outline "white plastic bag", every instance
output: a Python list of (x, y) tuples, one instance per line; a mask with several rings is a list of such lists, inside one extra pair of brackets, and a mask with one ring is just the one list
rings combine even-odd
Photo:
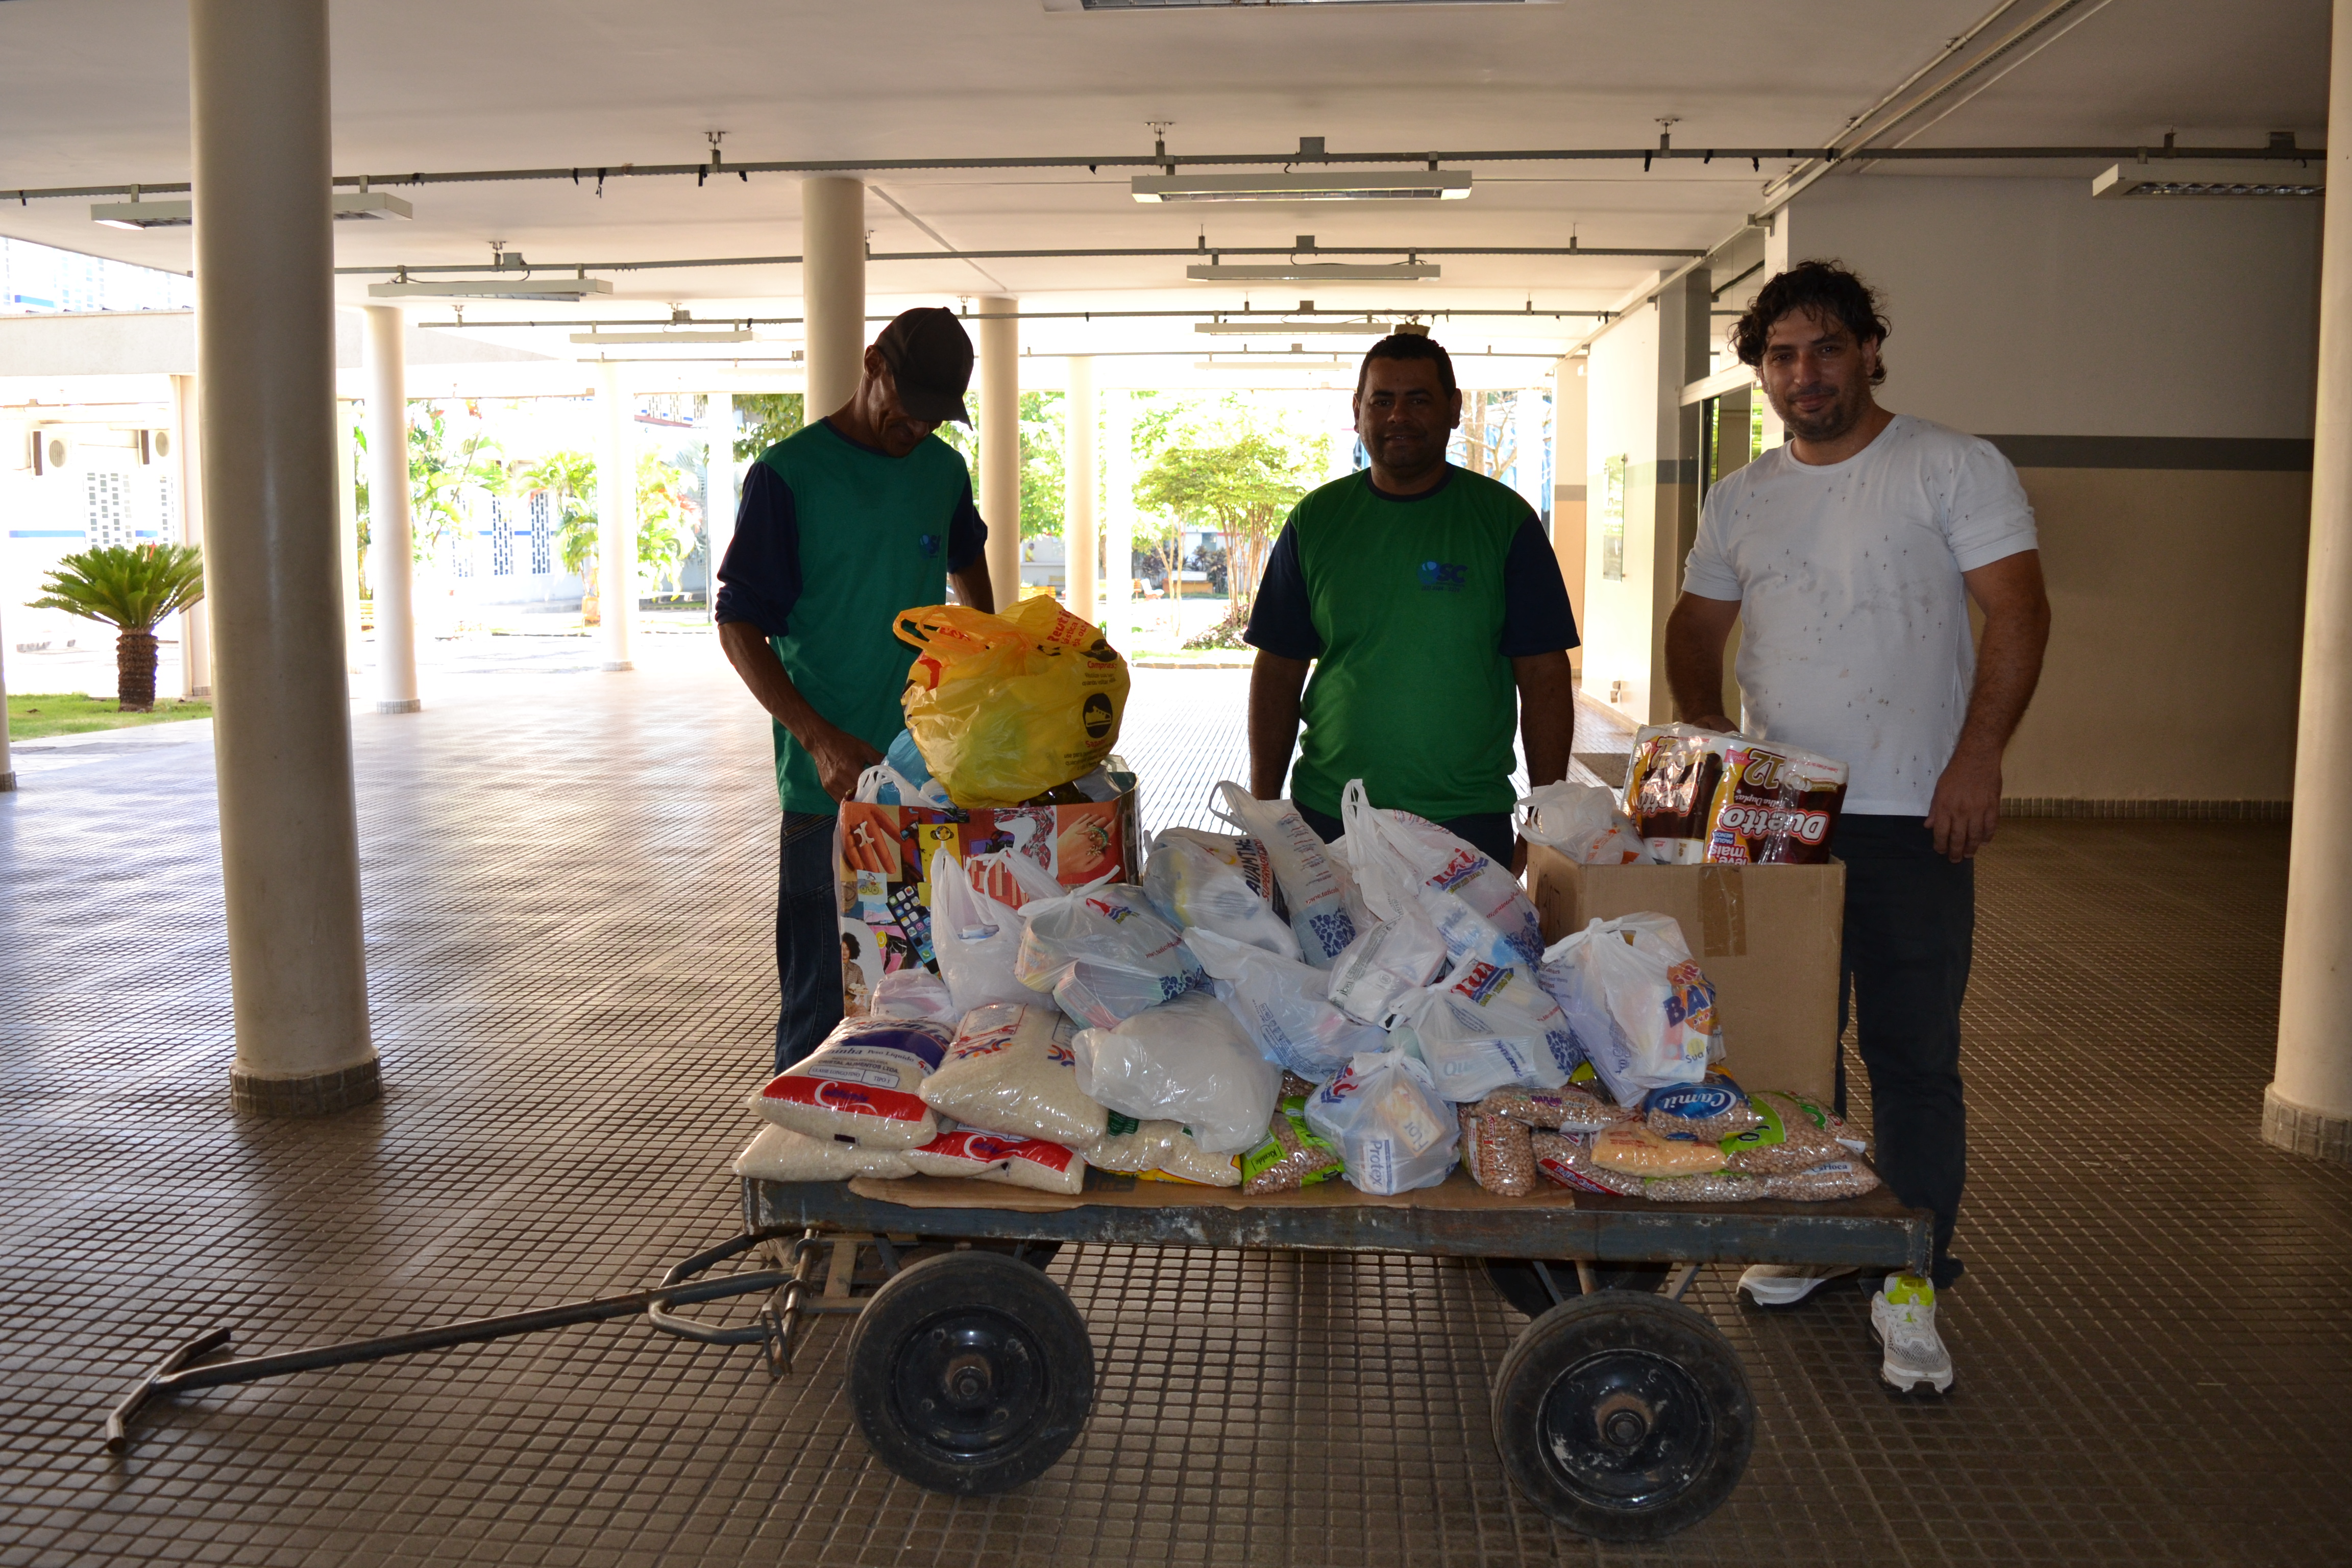
[(926, 1021), (856, 1017), (839, 1024), (811, 1056), (773, 1079), (752, 1097), (752, 1110), (773, 1123), (820, 1139), (845, 1137), (882, 1148), (908, 1148), (929, 1142), (939, 1132), (936, 1116), (919, 1096), (919, 1084), (938, 1067), (952, 1037), (949, 1029)]
[(1111, 1110), (1139, 1120), (1173, 1120), (1187, 1125), (1201, 1150), (1213, 1154), (1239, 1152), (1261, 1141), (1279, 1094), (1281, 1070), (1259, 1054), (1227, 1007), (1211, 995), (1194, 994), (1138, 1014), (1109, 1028), (1087, 1028), (1075, 1041), (1079, 1089)]
[(1351, 862), (1365, 887), (1369, 908), (1377, 918), (1390, 918), (1389, 904), (1401, 909), (1409, 893), (1444, 938), (1452, 959), (1478, 958), (1500, 967), (1516, 963), (1535, 964), (1541, 955), (1542, 942), (1537, 912), (1517, 879), (1477, 848), (1424, 818), (1407, 812), (1375, 808), (1370, 802), (1361, 780), (1353, 780), (1343, 792), (1342, 809)]
[(886, 973), (875, 986), (870, 1012), (876, 1017), (920, 1018), (954, 1026), (961, 1016), (944, 981), (927, 968), (913, 965)]
[(1712, 988), (1691, 956), (1677, 922), (1671, 916), (1643, 912), (1612, 920), (1597, 920), (1547, 950), (1538, 975), (1545, 989), (1559, 1002), (1580, 1047), (1621, 1104), (1634, 1105), (1653, 1088), (1699, 1082), (1711, 1058), (1721, 1054)]
[(1319, 1080), (1335, 1075), (1354, 1054), (1385, 1047), (1384, 1030), (1348, 1016), (1325, 998), (1325, 972), (1202, 928), (1188, 932), (1188, 944), (1216, 984), (1216, 994), (1231, 1008), (1265, 1057), (1302, 1077)]
[(1339, 1146), (1349, 1183), (1367, 1194), (1390, 1194), (1441, 1184), (1454, 1167), (1461, 1132), (1455, 1112), (1439, 1096), (1426, 1067), (1400, 1050), (1358, 1055), (1344, 1072), (1306, 1100), (1307, 1125)]
[(1016, 977), (1034, 991), (1050, 991), (1062, 1010), (1099, 1028), (1108, 1028), (1139, 1013), (1208, 985), (1208, 978), (1174, 929), (1152, 910), (1140, 888), (1129, 884), (1091, 884), (1069, 893), (1024, 905), (1025, 927), (1018, 952)]
[(1181, 930), (1203, 929), (1297, 961), (1302, 957), (1298, 938), (1273, 909), (1273, 867), (1263, 844), (1255, 839), (1233, 839), (1171, 829), (1159, 835), (1147, 862), (1141, 885), (1156, 910)]
[(919, 784), (886, 761), (872, 765), (862, 773), (854, 789), (852, 797), (855, 801), (897, 805), (911, 805), (935, 809), (947, 809), (952, 806), (942, 785), (936, 781)]
[(743, 1178), (787, 1183), (844, 1180), (851, 1177), (899, 1178), (915, 1174), (904, 1150), (877, 1148), (838, 1138), (819, 1139), (773, 1124), (764, 1127), (739, 1154), (732, 1169)]
[(1447, 964), (1445, 942), (1415, 904), (1407, 903), (1392, 917), (1368, 921), (1366, 927), (1331, 965), (1326, 994), (1334, 1005), (1360, 1021), (1387, 1026), (1401, 998), (1433, 981)]
[(1529, 968), (1494, 965), (1475, 959), (1465, 962), (1438, 984), (1411, 994), (1400, 1005), (1400, 1037), (1411, 1030), (1411, 1047), (1430, 1068), (1442, 1096), (1452, 1101), (1475, 1101), (1492, 1091), (1512, 1085), (1545, 1089), (1563, 1087), (1580, 1058), (1566, 1016)]
[(1614, 865), (1649, 861), (1649, 853), (1632, 820), (1620, 810), (1614, 792), (1603, 786), (1580, 784), (1563, 781), (1538, 787), (1518, 802), (1519, 833), (1529, 841), (1552, 847), (1572, 861), (1591, 865)]
[(1009, 1137), (1036, 1138), (1081, 1149), (1102, 1135), (1109, 1119), (1107, 1109), (1077, 1089), (1072, 1047), (1077, 1026), (1034, 994), (1029, 1005), (992, 1004), (966, 1014), (940, 1067), (923, 1082), (919, 1095), (933, 1110), (961, 1125)]
[(1288, 909), (1291, 927), (1299, 942), (1304, 961), (1316, 967), (1328, 967), (1353, 940), (1360, 924), (1364, 907), (1344, 863), (1335, 860), (1290, 801), (1258, 801), (1235, 783), (1223, 782), (1216, 787), (1217, 815), (1265, 844)]
[(929, 869), (931, 896), (931, 941), (940, 974), (948, 987), (958, 1016), (991, 1003), (1034, 1003), (1038, 998), (1018, 977), (1016, 967), (1024, 925), (1018, 912), (977, 888), (971, 873), (994, 857), (975, 857), (971, 863), (960, 862), (943, 847), (935, 852)]

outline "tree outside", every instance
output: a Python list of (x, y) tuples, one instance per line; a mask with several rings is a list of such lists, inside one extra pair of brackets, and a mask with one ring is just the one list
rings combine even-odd
[(1274, 539), (1290, 509), (1322, 475), (1328, 459), (1328, 437), (1299, 438), (1239, 398), (1228, 398), (1216, 410), (1219, 419), (1202, 422), (1161, 449), (1137, 482), (1135, 498), (1143, 510), (1166, 513), (1192, 526), (1212, 529), (1220, 536), (1233, 603), (1232, 622), (1244, 623)]
[(777, 394), (736, 394), (734, 400), (737, 426), (732, 455), (739, 465), (755, 460), (769, 447), (804, 426), (804, 395), (798, 393)]
[(114, 626), (118, 630), (118, 706), (122, 711), (143, 712), (154, 709), (158, 641), (152, 628), (166, 616), (200, 602), (205, 591), (201, 552), (196, 546), (173, 544), (99, 547), (66, 554), (43, 584), (43, 596), (31, 602), (30, 607), (57, 610)]

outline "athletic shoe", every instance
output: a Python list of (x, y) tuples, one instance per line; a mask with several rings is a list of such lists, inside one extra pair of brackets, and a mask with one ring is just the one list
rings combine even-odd
[(1746, 1291), (1759, 1305), (1776, 1307), (1797, 1304), (1830, 1279), (1854, 1275), (1858, 1271), (1853, 1267), (1828, 1268), (1784, 1265), (1759, 1265), (1748, 1268), (1738, 1281), (1737, 1290)]
[(1954, 1379), (1953, 1365), (1935, 1327), (1935, 1289), (1926, 1279), (1906, 1275), (1889, 1275), (1881, 1292), (1872, 1299), (1871, 1318), (1873, 1331), (1884, 1345), (1883, 1377), (1899, 1392), (1908, 1393), (1924, 1382), (1938, 1394), (1948, 1391)]

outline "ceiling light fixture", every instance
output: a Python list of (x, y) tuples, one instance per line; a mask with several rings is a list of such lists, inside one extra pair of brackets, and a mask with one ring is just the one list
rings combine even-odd
[(737, 343), (752, 341), (753, 333), (748, 329), (639, 332), (601, 332), (594, 331), (569, 335), (572, 343), (584, 345), (627, 345), (667, 344), (688, 345)]
[(1254, 265), (1198, 264), (1187, 268), (1187, 279), (1197, 281), (1234, 283), (1418, 281), (1439, 279), (1442, 270), (1437, 265), (1412, 261), (1389, 264), (1297, 263)]
[[(130, 201), (92, 205), (90, 218), (100, 225), (129, 230), (138, 230), (192, 226), (193, 200), (141, 201), (135, 186)], [(363, 192), (333, 195), (333, 217), (337, 220), (413, 219), (413, 208), (407, 201), (389, 194)]]
[(2093, 179), (2092, 194), (2095, 198), (2183, 199), (2309, 199), (2325, 195), (2325, 165), (2318, 160), (2281, 169), (2277, 174), (2263, 174), (2243, 163), (2166, 159), (2115, 165)]
[(1376, 321), (1339, 322), (1287, 322), (1214, 321), (1195, 324), (1195, 332), (1202, 335), (1274, 337), (1309, 334), (1380, 338), (1393, 332), (1393, 323)]
[(1473, 175), (1467, 171), (1433, 170), (1354, 171), (1222, 174), (1140, 175), (1130, 178), (1131, 195), (1139, 203), (1447, 199), (1463, 199), (1470, 194)]
[[(479, 299), (499, 300), (576, 302), (585, 298), (610, 296), (613, 290), (609, 281), (586, 279), (583, 267), (573, 278), (503, 277), (447, 279), (431, 282), (412, 281), (404, 268), (397, 269), (392, 282), (369, 285), (369, 297), (375, 299)], [(501, 274), (529, 273), (530, 266), (520, 252), (506, 252), (503, 241), (493, 241), (491, 270)]]

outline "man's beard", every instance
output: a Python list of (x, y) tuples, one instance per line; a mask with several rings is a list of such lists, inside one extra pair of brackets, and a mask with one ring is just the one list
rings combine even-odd
[(1808, 417), (1794, 412), (1794, 394), (1812, 388), (1793, 389), (1787, 406), (1776, 403), (1775, 410), (1790, 436), (1811, 442), (1834, 442), (1855, 427), (1863, 417), (1867, 403), (1857, 392), (1842, 395), (1817, 414)]

